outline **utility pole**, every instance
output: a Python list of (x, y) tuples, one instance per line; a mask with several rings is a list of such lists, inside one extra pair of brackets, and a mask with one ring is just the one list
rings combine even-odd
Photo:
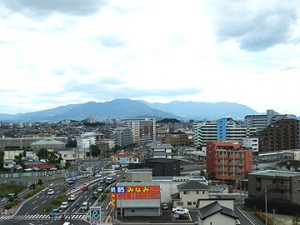
[(273, 225), (275, 225), (275, 211), (277, 210), (273, 209), (272, 212), (273, 210)]
[[(70, 220), (69, 218), (70, 222), (70, 225), (72, 224), (71, 219), (71, 213), (72, 207), (72, 203), (71, 202), (70, 207), (69, 211), (70, 210), (69, 214), (70, 216)], [(69, 190), (69, 196), (71, 199), (71, 187)]]
[(268, 225), (268, 221), (267, 214), (268, 210), (267, 212), (267, 200), (268, 202), (267, 197), (267, 185), (265, 188), (265, 225)]

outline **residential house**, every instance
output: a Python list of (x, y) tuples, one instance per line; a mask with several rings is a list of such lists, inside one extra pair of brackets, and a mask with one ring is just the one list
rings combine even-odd
[(198, 212), (198, 225), (216, 225), (221, 224), (232, 225), (236, 225), (240, 224), (239, 218), (235, 212), (234, 211), (234, 199), (224, 199), (220, 200), (210, 199), (200, 199), (199, 202), (200, 202)]
[(172, 197), (173, 205), (174, 207), (179, 206), (180, 206), (191, 209), (196, 209), (197, 207), (197, 200), (200, 199), (208, 199), (209, 197), (209, 186), (194, 180), (191, 180), (185, 183), (181, 184), (177, 186), (179, 193), (176, 193), (171, 196)]

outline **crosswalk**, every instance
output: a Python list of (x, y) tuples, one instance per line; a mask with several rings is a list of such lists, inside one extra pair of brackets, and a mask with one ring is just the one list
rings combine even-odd
[[(45, 220), (52, 219), (50, 220), (58, 219), (62, 219), (62, 215), (59, 216), (54, 218), (49, 215), (45, 214), (37, 214), (33, 215), (6, 215), (0, 216), (0, 221), (3, 220), (7, 220), (11, 219), (18, 220)], [(71, 219), (79, 219), (77, 220), (83, 219), (87, 215), (85, 214), (72, 214), (71, 217)], [(70, 215), (69, 214), (65, 214), (64, 217), (65, 220), (70, 219)]]

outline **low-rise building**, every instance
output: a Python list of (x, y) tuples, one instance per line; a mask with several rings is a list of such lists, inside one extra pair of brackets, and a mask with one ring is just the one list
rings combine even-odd
[(264, 197), (267, 192), (268, 200), (276, 199), (277, 200), (283, 200), (299, 204), (300, 202), (300, 196), (299, 192), (300, 188), (300, 173), (298, 172), (283, 171), (275, 170), (266, 170), (264, 171), (260, 171), (249, 173), (248, 180), (248, 194), (249, 198), (255, 198)]
[(160, 216), (161, 214), (160, 186), (152, 182), (119, 182), (116, 186), (112, 186), (110, 195), (111, 207), (116, 209), (121, 216)]
[(210, 199), (200, 199), (199, 201), (198, 218), (198, 225), (204, 225), (221, 224), (232, 225), (236, 225), (240, 224), (239, 218), (235, 212), (234, 211), (234, 199), (224, 199), (220, 200)]
[(178, 190), (179, 192), (172, 195), (173, 207), (179, 206), (184, 207), (190, 209), (196, 209), (197, 207), (197, 200), (200, 199), (208, 199), (209, 197), (209, 186), (194, 180), (191, 180), (187, 182), (182, 184), (177, 185)]

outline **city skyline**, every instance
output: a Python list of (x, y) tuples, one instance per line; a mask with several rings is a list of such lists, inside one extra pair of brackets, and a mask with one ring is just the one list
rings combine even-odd
[(104, 102), (119, 98), (141, 99), (150, 102), (192, 101), (199, 102), (234, 102), (248, 106), (260, 113), (273, 108), (276, 112), (300, 115), (300, 103), (290, 99), (296, 98), (299, 79), (299, 13), (300, 5), (297, 0), (285, 1), (276, 0), (264, 2), (258, 0), (236, 1), (202, 1), (192, 0), (187, 2), (180, 0), (153, 1), (117, 0), (56, 0), (44, 2), (29, 0), (3, 0), (0, 4), (0, 21), (1, 25), (0, 50), (1, 59), (0, 64), (2, 78), (0, 112), (11, 114), (31, 112), (54, 108), (60, 106), (89, 102)]

